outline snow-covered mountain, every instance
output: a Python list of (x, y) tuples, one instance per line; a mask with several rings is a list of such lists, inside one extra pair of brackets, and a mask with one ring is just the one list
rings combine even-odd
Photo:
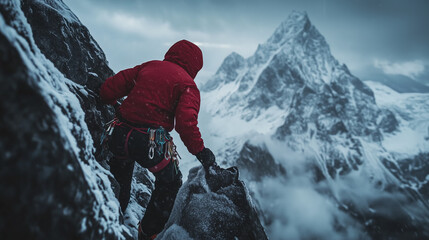
[(429, 93), (399, 93), (384, 85), (376, 82), (367, 81), (367, 83), (375, 93), (377, 104), (382, 108), (388, 109), (393, 112), (399, 121), (398, 131), (394, 133), (385, 134), (382, 143), (383, 147), (393, 156), (398, 160), (395, 165), (390, 163), (386, 165), (396, 177), (400, 180), (402, 185), (420, 192), (426, 200), (429, 195), (429, 179), (428, 175), (429, 171)]
[[(246, 59), (236, 53), (230, 54), (224, 61), (217, 72), (202, 88), (203, 110), (211, 113), (211, 141), (217, 149), (218, 158), (226, 165), (237, 164), (259, 205), (259, 209), (265, 214), (263, 219), (271, 237), (275, 239), (357, 239), (420, 238), (429, 235), (427, 224), (429, 218), (428, 197), (421, 187), (427, 188), (428, 168), (419, 169), (423, 177), (418, 188), (404, 182), (408, 173), (400, 172), (402, 159), (387, 146), (389, 141), (395, 141), (403, 132), (404, 118), (400, 112), (390, 107), (378, 105), (373, 91), (333, 57), (324, 38), (312, 24), (306, 13), (292, 12), (265, 43), (259, 45), (254, 55)], [(428, 117), (417, 110), (406, 110), (409, 115), (417, 114), (428, 123)], [(408, 122), (421, 131), (427, 131), (427, 124)], [(426, 142), (421, 150), (429, 153)], [(423, 154), (416, 157), (423, 160), (427, 155)]]
[(366, 81), (365, 83), (374, 91), (377, 105), (384, 109), (388, 109), (393, 112), (398, 120), (399, 120), (398, 131), (394, 133), (384, 135), (383, 145), (389, 153), (394, 154), (399, 159), (411, 157), (423, 152), (427, 152), (429, 148), (429, 94), (427, 93), (400, 93), (378, 82)]
[[(134, 169), (130, 202), (125, 213), (121, 213), (117, 197), (119, 186), (108, 168), (110, 154), (100, 142), (104, 123), (113, 118), (113, 109), (100, 103), (98, 95), (98, 88), (106, 78), (113, 74), (102, 51), (87, 29), (61, 0), (34, 0), (28, 1), (8, 0), (0, 2), (0, 192), (0, 239), (135, 239), (137, 235), (137, 223), (141, 219), (153, 188), (154, 179), (147, 170), (138, 166)], [(161, 239), (181, 239), (174, 236), (185, 236), (189, 239), (219, 239), (223, 236), (241, 239), (266, 239), (265, 233), (245, 186), (235, 177), (221, 185), (222, 189), (213, 188), (213, 182), (220, 176), (213, 174), (207, 177), (201, 167), (192, 169), (193, 176), (184, 185), (178, 196), (180, 203), (175, 208), (174, 219), (170, 220), (168, 230)], [(206, 231), (211, 223), (207, 216), (215, 216), (219, 224), (213, 226), (214, 231)], [(199, 197), (205, 197), (204, 204), (195, 204)], [(210, 208), (220, 204), (225, 207), (221, 209)], [(205, 224), (194, 225), (194, 221)]]

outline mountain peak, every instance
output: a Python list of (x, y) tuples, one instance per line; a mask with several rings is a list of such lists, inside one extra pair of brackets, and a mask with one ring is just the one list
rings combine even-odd
[(268, 40), (269, 43), (280, 44), (285, 40), (298, 35), (302, 32), (307, 31), (311, 28), (312, 25), (306, 12), (304, 11), (292, 11), (288, 18), (279, 25), (272, 36)]
[[(249, 60), (250, 63), (257, 64), (264, 64), (277, 52), (281, 49), (288, 51), (294, 48), (301, 48), (301, 50), (308, 50), (312, 51), (316, 49), (309, 49), (312, 48), (323, 49), (323, 52), (329, 53), (329, 47), (324, 38), (312, 24), (306, 12), (292, 11), (290, 15), (277, 27), (269, 39), (264, 43), (259, 45), (254, 55)], [(312, 42), (318, 42), (317, 46), (313, 46)], [(321, 46), (318, 46), (319, 42)]]
[(286, 20), (281, 24), (299, 24), (303, 26), (306, 24), (310, 23), (311, 24), (308, 16), (306, 12), (307, 11), (297, 11), (293, 10)]
[(239, 53), (233, 52), (226, 57), (221, 65), (215, 75), (216, 77), (208, 81), (201, 89), (203, 91), (210, 91), (216, 89), (219, 85), (229, 83), (235, 80), (237, 77), (241, 68), (245, 67), (246, 61)]
[(230, 53), (227, 57), (226, 57), (221, 66), (222, 67), (226, 62), (231, 61), (244, 61), (244, 57), (239, 54), (235, 52)]

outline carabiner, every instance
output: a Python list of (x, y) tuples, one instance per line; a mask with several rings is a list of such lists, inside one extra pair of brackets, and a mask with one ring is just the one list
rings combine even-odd
[(151, 144), (149, 151), (148, 156), (151, 160), (154, 158), (154, 151), (155, 153), (154, 148)]
[(170, 146), (171, 142), (167, 142), (166, 146), (165, 144), (165, 149), (164, 158), (166, 159), (170, 159), (171, 157)]

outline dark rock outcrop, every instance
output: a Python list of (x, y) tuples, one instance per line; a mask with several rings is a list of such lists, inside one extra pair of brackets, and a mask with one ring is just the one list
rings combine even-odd
[(247, 174), (246, 179), (251, 180), (260, 181), (262, 177), (267, 177), (286, 176), (286, 169), (280, 164), (276, 163), (274, 159), (264, 144), (261, 146), (255, 146), (248, 142), (246, 142), (240, 152), (239, 157), (237, 160), (237, 165), (243, 174)]
[(187, 183), (186, 181), (179, 192), (170, 218), (166, 225), (165, 229), (158, 237), (161, 239), (220, 239), (262, 240), (267, 238), (245, 186), (238, 178), (238, 172), (235, 168), (221, 171), (211, 171), (207, 175), (202, 167), (197, 167), (190, 170)]

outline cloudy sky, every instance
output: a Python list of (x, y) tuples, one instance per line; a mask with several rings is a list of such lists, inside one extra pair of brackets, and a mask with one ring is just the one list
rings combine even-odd
[(112, 68), (116, 72), (122, 69), (131, 67), (149, 60), (162, 59), (169, 46), (178, 40), (187, 39), (196, 43), (203, 49), (205, 65), (196, 80), (203, 81), (213, 74), (227, 55), (234, 51), (248, 58), (253, 54), (258, 44), (266, 41), (280, 23), (285, 20), (292, 10), (306, 11), (311, 21), (325, 37), (330, 45), (333, 55), (341, 62), (347, 64), (353, 73), (364, 80), (376, 76), (376, 72), (391, 76), (402, 75), (417, 80), (429, 80), (429, 0), (423, 0), (251, 0), (168, 0), (158, 1), (136, 0), (64, 0), (87, 27), (105, 52)]

